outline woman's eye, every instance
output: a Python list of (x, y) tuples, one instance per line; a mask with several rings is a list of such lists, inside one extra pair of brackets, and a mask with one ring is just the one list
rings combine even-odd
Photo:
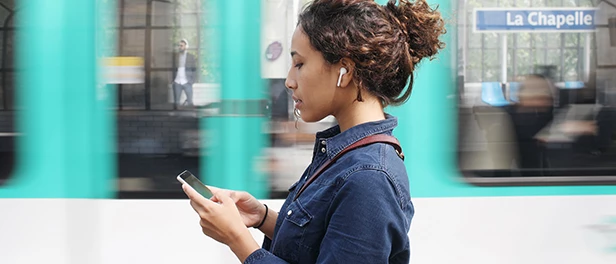
[(298, 69), (302, 67), (303, 65), (303, 63), (299, 63), (294, 66), (298, 68)]

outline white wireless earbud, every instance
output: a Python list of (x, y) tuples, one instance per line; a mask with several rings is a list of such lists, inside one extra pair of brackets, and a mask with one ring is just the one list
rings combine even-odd
[(340, 73), (337, 84), (337, 87), (340, 87), (341, 79), (343, 75), (347, 73), (347, 69), (343, 67), (340, 68)]

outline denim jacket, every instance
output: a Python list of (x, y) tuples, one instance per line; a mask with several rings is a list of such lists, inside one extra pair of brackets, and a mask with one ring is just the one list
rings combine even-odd
[(374, 134), (391, 134), (397, 123), (397, 118), (387, 114), (385, 120), (361, 124), (341, 133), (338, 125), (316, 134), (312, 162), (298, 181), (289, 188), (290, 193), (282, 207), (278, 216), (272, 241), (265, 237), (262, 248), (252, 253), (243, 263), (410, 263), (410, 250), (408, 234), (414, 210), (410, 197), (409, 182), (404, 164), (391, 145), (379, 143), (369, 145), (348, 152), (326, 170), (295, 199), (296, 193), (311, 175), (324, 163), (345, 148), (364, 137)]

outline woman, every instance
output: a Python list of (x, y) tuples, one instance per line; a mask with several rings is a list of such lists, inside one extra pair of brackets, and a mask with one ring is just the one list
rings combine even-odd
[[(307, 6), (300, 15), (298, 25), (292, 38), (291, 53), (293, 63), (286, 80), (286, 85), (293, 93), (297, 113), (305, 122), (316, 122), (332, 114), (340, 124), (317, 134), (312, 162), (297, 183), (289, 188), (290, 193), (279, 213), (269, 208), (245, 192), (213, 189), (215, 196), (210, 200), (203, 198), (187, 186), (183, 186), (194, 209), (200, 214), (202, 230), (205, 234), (229, 246), (242, 263), (409, 263), (410, 253), (408, 234), (414, 210), (410, 198), (409, 182), (401, 156), (390, 144), (375, 143), (348, 151), (310, 183), (306, 183), (320, 166), (360, 139), (373, 135), (390, 135), (397, 124), (397, 118), (384, 113), (384, 106), (404, 103), (410, 95), (415, 66), (424, 58), (433, 56), (445, 45), (437, 38), (445, 32), (442, 17), (423, 0), (412, 3), (405, 1), (390, 1), (385, 7), (367, 0), (317, 0)], [(256, 227), (267, 236), (261, 249), (246, 227)], [(403, 90), (408, 83), (409, 89)]]

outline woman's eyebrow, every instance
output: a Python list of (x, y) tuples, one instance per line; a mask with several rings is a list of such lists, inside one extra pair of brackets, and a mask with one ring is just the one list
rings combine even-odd
[(296, 56), (296, 55), (302, 57), (297, 51), (292, 51), (290, 52), (291, 56), (291, 57)]

